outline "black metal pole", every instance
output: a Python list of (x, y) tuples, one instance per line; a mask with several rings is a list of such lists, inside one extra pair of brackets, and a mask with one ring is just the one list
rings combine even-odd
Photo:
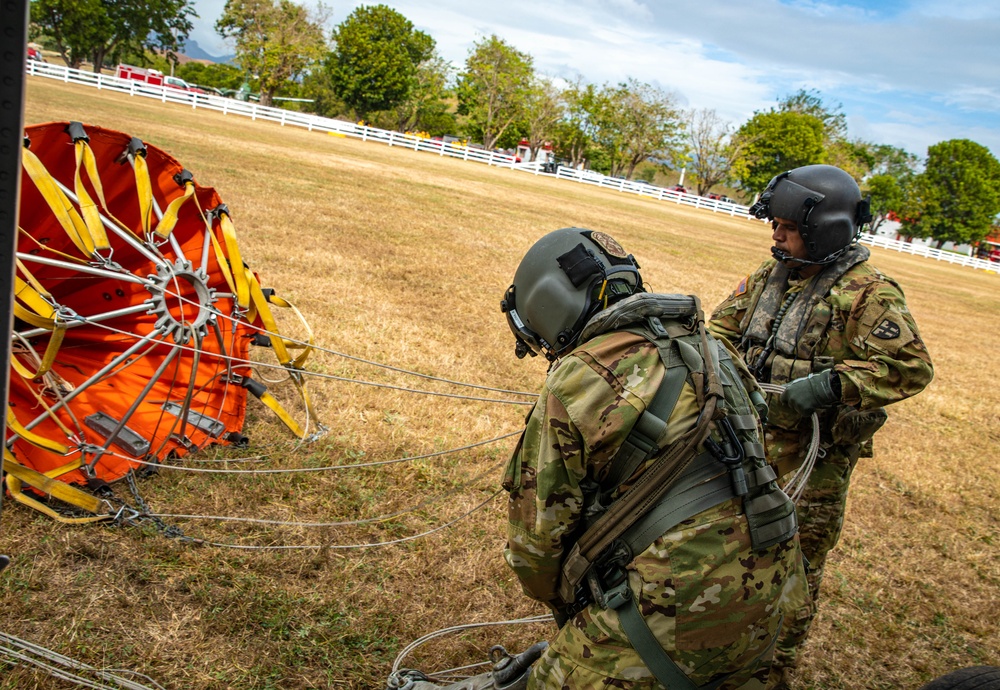
[[(0, 440), (6, 440), (6, 411), (8, 407), (9, 364), (11, 355), (11, 334), (13, 326), (13, 289), (14, 267), (21, 173), (21, 150), (23, 145), (26, 55), (28, 16), (28, 0), (0, 0), (0, 35), (3, 39), (0, 51), (0, 344), (2, 359), (0, 369), (0, 400), (4, 414), (0, 414)], [(0, 572), (11, 562), (7, 556), (0, 554)], [(0, 484), (0, 520), (2, 516), (4, 489)], [(0, 453), (0, 477), (2, 477), (3, 457)]]

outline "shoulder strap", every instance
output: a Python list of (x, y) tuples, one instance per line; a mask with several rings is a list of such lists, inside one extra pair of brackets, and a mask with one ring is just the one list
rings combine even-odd
[(671, 367), (670, 357), (664, 355), (664, 350), (673, 344), (669, 339), (664, 346), (644, 330), (628, 329), (629, 331), (646, 337), (656, 344), (660, 353), (660, 358), (665, 367), (664, 377), (652, 401), (642, 413), (626, 439), (609, 463), (609, 468), (602, 483), (606, 488), (604, 493), (609, 493), (630, 477), (641, 464), (658, 450), (658, 441), (665, 435), (668, 419), (679, 398), (689, 371), (682, 361)]
[[(572, 602), (575, 598), (576, 588), (599, 555), (640, 517), (653, 507), (695, 457), (698, 449), (710, 432), (712, 420), (724, 413), (724, 406), (719, 406), (724, 396), (713, 350), (710, 346), (700, 305), (695, 297), (697, 308), (697, 328), (701, 352), (705, 359), (703, 371), (696, 374), (704, 382), (695, 381), (696, 392), (700, 387), (699, 399), (704, 401), (696, 424), (662, 452), (658, 448), (656, 460), (619, 499), (614, 502), (584, 533), (571, 548), (563, 563), (559, 586), (559, 594), (563, 601)], [(681, 356), (688, 368), (690, 356), (685, 357), (681, 347)]]

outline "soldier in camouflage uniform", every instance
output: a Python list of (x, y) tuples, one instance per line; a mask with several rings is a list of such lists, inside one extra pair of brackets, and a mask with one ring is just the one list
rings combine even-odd
[(769, 459), (783, 476), (802, 465), (812, 434), (811, 413), (819, 414), (821, 453), (797, 506), (802, 549), (809, 569), (810, 602), (786, 621), (778, 644), (771, 685), (784, 688), (814, 616), (827, 554), (837, 543), (843, 524), (849, 480), (858, 458), (872, 456), (872, 435), (886, 422), (885, 406), (921, 392), (934, 375), (930, 358), (898, 284), (867, 262), (869, 250), (855, 243), (862, 225), (871, 218), (855, 180), (834, 166), (814, 165), (796, 169), (774, 178), (750, 212), (773, 223), (774, 256), (746, 278), (712, 313), (709, 331), (734, 343), (758, 381), (786, 386), (783, 394), (770, 396), (765, 442)]
[[(569, 602), (559, 590), (566, 557), (588, 522), (587, 508), (596, 489), (607, 490), (615, 501), (648, 469), (655, 458), (647, 457), (618, 487), (608, 485), (609, 466), (668, 375), (656, 344), (627, 326), (635, 320), (628, 314), (652, 315), (673, 335), (697, 333), (700, 313), (693, 298), (644, 293), (635, 261), (607, 234), (572, 228), (552, 232), (534, 245), (520, 265), (502, 306), (517, 340), (517, 355), (545, 354), (552, 362), (548, 377), (505, 474), (504, 487), (510, 492), (507, 560), (529, 597), (550, 605), (562, 629), (530, 673), (528, 688), (651, 688), (662, 687), (763, 688), (781, 619), (780, 604), (789, 580), (803, 577), (791, 503), (772, 480), (768, 496), (780, 515), (781, 533), (763, 548), (754, 548), (743, 501), (728, 489), (727, 498), (681, 521), (622, 563), (628, 586), (655, 641), (682, 673), (678, 682), (658, 680), (634, 647), (615, 610), (584, 600)], [(658, 447), (667, 448), (699, 421), (702, 392), (687, 378), (669, 415)], [(750, 400), (745, 387), (757, 388), (733, 352), (732, 376), (728, 377), (726, 400), (732, 406)], [(711, 469), (727, 488), (731, 484), (726, 469), (703, 451), (687, 468)], [(751, 447), (760, 432), (755, 408), (745, 403), (744, 446)], [(663, 307), (687, 299), (692, 307), (681, 315)], [(724, 349), (702, 329), (706, 343)]]

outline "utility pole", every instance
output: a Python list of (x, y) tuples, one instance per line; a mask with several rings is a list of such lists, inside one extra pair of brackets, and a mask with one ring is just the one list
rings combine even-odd
[[(0, 344), (0, 365), (0, 400), (4, 413), (0, 417), (0, 439), (6, 440), (6, 412), (8, 408), (9, 365), (11, 354), (10, 336), (13, 328), (13, 283), (21, 172), (21, 153), (24, 130), (24, 108), (28, 7), (28, 0), (0, 0), (0, 36), (5, 47), (0, 48)], [(11, 562), (8, 556), (0, 554), (0, 572)], [(3, 488), (0, 484), (0, 526), (2, 528)], [(3, 458), (0, 454), (0, 477), (2, 477)]]

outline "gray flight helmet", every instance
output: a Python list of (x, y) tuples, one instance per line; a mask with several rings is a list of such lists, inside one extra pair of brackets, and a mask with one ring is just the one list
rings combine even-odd
[(501, 308), (516, 339), (516, 353), (518, 357), (541, 354), (550, 360), (556, 359), (574, 346), (585, 324), (593, 315), (615, 301), (642, 290), (642, 281), (635, 258), (626, 252), (616, 240), (606, 233), (578, 228), (563, 228), (545, 235), (528, 250), (517, 269), (512, 283), (501, 302)]
[[(857, 239), (864, 224), (871, 221), (870, 200), (862, 197), (859, 186), (848, 173), (834, 166), (826, 165), (808, 165), (774, 176), (749, 212), (758, 218), (794, 220), (809, 255), (804, 264), (825, 264), (833, 262)], [(775, 256), (782, 261), (790, 257)]]

